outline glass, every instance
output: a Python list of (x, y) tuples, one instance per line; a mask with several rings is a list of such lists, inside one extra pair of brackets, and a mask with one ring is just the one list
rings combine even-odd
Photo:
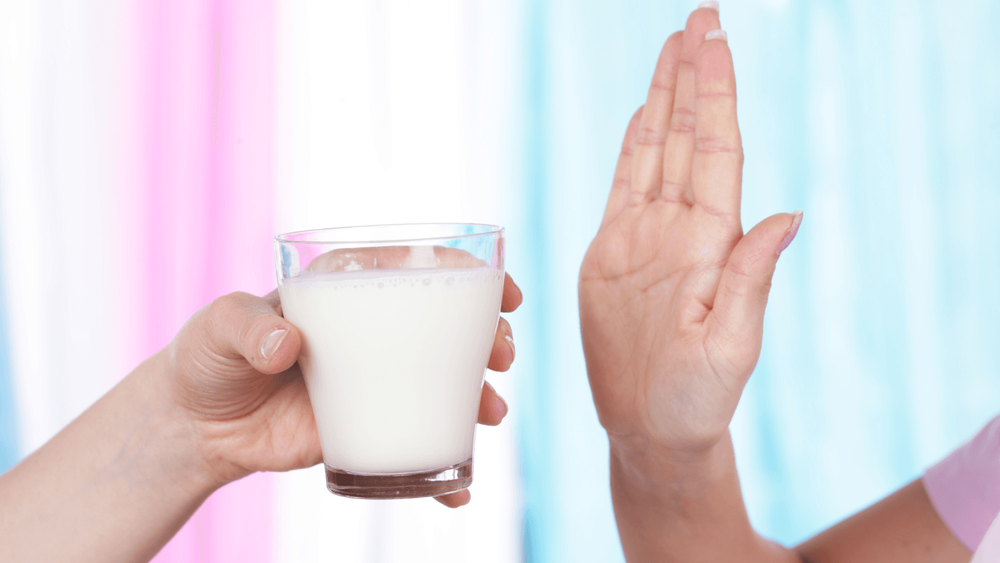
[(338, 495), (361, 498), (410, 498), (442, 495), (467, 488), (472, 483), (474, 439), (483, 380), (495, 337), (504, 283), (504, 230), (498, 226), (470, 224), (418, 224), (336, 228), (283, 234), (275, 238), (276, 268), (283, 315), (301, 331), (303, 344), (299, 360), (314, 411), (322, 448), (328, 489)]

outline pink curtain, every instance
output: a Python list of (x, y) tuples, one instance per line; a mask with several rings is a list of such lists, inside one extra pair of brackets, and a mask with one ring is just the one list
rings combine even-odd
[[(143, 327), (136, 348), (145, 357), (165, 346), (190, 315), (220, 295), (239, 290), (263, 295), (274, 287), (272, 249), (272, 170), (274, 10), (273, 0), (151, 0), (140, 13), (140, 29), (144, 29), (142, 102), (145, 116), (143, 144), (139, 152), (145, 174), (136, 220), (138, 260), (145, 263), (143, 283), (134, 284), (143, 294), (136, 296), (135, 325)], [(271, 476), (259, 474), (230, 485), (215, 493), (154, 560), (159, 563), (204, 562), (270, 562), (271, 520)]]

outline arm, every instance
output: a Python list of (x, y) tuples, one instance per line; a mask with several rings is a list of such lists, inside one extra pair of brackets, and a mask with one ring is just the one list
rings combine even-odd
[[(0, 561), (35, 562), (137, 562), (150, 560), (213, 491), (227, 483), (257, 471), (282, 471), (319, 464), (321, 455), (317, 431), (303, 380), (296, 364), (301, 340), (296, 329), (282, 317), (276, 293), (264, 299), (237, 293), (219, 299), (193, 316), (167, 348), (150, 358), (44, 446), (0, 477)], [(500, 319), (489, 367), (499, 372), (508, 369), (514, 356), (509, 323)], [(486, 383), (482, 396), (479, 423), (497, 425), (507, 413), (507, 406)], [(502, 311), (513, 311), (521, 302), (521, 292), (508, 276), (504, 288)], [(456, 507), (469, 502), (468, 490), (439, 498), (444, 505)]]
[(0, 477), (0, 561), (148, 561), (173, 536), (206, 498), (223, 483), (214, 478), (206, 463), (198, 457), (191, 429), (161, 399), (167, 391), (157, 374), (166, 372), (167, 356), (162, 352), (149, 359), (42, 448)]
[(750, 562), (799, 563), (796, 554), (758, 536), (750, 525), (743, 503), (731, 445), (728, 435), (706, 455), (688, 456), (648, 451), (644, 454), (637, 454), (630, 448), (622, 448), (613, 443), (611, 451), (611, 486), (616, 519), (626, 559), (631, 562), (659, 561), (710, 562), (733, 561)]
[(612, 492), (619, 531), (628, 562), (655, 561), (735, 561), (780, 563), (968, 563), (972, 555), (944, 524), (930, 501), (921, 480), (913, 481), (883, 500), (826, 530), (793, 549), (787, 549), (760, 536), (750, 526), (743, 503), (728, 435), (713, 451), (713, 455), (698, 460), (656, 459), (651, 456), (621, 458), (612, 445)]
[(663, 48), (646, 102), (629, 124), (604, 218), (581, 266), (579, 289), (582, 337), (590, 382), (599, 417), (609, 436), (613, 504), (624, 551), (629, 562), (799, 562), (820, 563), (878, 561), (968, 561), (969, 552), (954, 538), (934, 511), (919, 481), (795, 549), (786, 549), (759, 536), (750, 524), (742, 498), (728, 426), (761, 350), (764, 312), (772, 277), (780, 254), (794, 239), (803, 214), (780, 214), (767, 218), (744, 235), (740, 219), (742, 148), (736, 117), (736, 87), (731, 55), (724, 35), (708, 33), (720, 28), (717, 10), (702, 8), (691, 14), (684, 32), (672, 35)]
[(874, 505), (824, 531), (796, 548), (806, 563), (828, 563), (854, 561), (860, 562), (967, 563), (973, 555), (948, 529), (931, 503), (922, 480), (915, 480)]

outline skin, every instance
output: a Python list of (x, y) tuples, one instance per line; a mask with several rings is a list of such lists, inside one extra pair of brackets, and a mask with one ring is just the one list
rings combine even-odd
[(765, 308), (776, 263), (798, 230), (802, 213), (773, 215), (744, 233), (740, 218), (743, 153), (736, 112), (736, 88), (731, 53), (725, 39), (705, 40), (707, 32), (720, 29), (719, 14), (710, 8), (693, 11), (683, 32), (672, 34), (662, 49), (645, 105), (636, 112), (628, 127), (603, 221), (583, 261), (579, 281), (581, 328), (590, 384), (599, 418), (609, 437), (613, 504), (624, 551), (628, 562), (758, 561), (763, 562), (967, 562), (971, 556), (938, 518), (920, 481), (914, 482), (873, 506), (791, 550), (760, 537), (751, 526), (743, 503), (728, 427), (743, 390), (760, 356)]
[[(146, 361), (83, 414), (32, 455), (0, 477), (0, 561), (39, 562), (138, 562), (150, 560), (204, 501), (219, 487), (257, 471), (285, 471), (314, 465), (322, 461), (319, 440), (304, 381), (296, 363), (302, 341), (297, 329), (282, 317), (277, 292), (262, 298), (238, 292), (218, 299), (191, 317), (170, 345)], [(513, 362), (515, 352), (509, 323), (501, 317), (488, 368), (505, 372)], [(487, 382), (483, 390), (478, 422), (497, 426), (507, 413), (507, 405)], [(523, 300), (520, 290), (509, 276), (505, 277), (502, 312), (513, 312)], [(455, 508), (470, 502), (468, 490), (437, 498), (444, 505)]]

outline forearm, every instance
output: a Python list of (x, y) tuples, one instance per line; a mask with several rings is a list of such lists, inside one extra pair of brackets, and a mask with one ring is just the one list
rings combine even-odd
[(761, 563), (797, 563), (801, 561), (795, 553), (757, 535), (750, 524), (743, 502), (735, 464), (731, 440), (728, 433), (710, 452), (696, 456), (658, 453), (652, 449), (620, 444), (611, 439), (611, 488), (618, 527), (626, 559), (631, 563), (654, 562), (706, 562), (735, 561)]
[(630, 563), (655, 562), (707, 562), (734, 561), (764, 563), (966, 563), (971, 555), (942, 522), (930, 501), (921, 481), (915, 481), (877, 503), (790, 550), (759, 536), (750, 525), (742, 499), (729, 433), (708, 455), (694, 457), (658, 454), (654, 449), (618, 446), (612, 439), (611, 464), (611, 485), (616, 517), (626, 558)]
[(916, 480), (875, 504), (804, 542), (798, 549), (807, 563), (873, 562), (886, 563), (967, 563), (972, 555), (948, 529), (932, 505), (921, 480)]
[(166, 361), (163, 353), (152, 357), (38, 451), (0, 477), (0, 561), (134, 562), (150, 560), (216, 487), (192, 442), (192, 433), (180, 417), (174, 415), (164, 398), (163, 379)]

